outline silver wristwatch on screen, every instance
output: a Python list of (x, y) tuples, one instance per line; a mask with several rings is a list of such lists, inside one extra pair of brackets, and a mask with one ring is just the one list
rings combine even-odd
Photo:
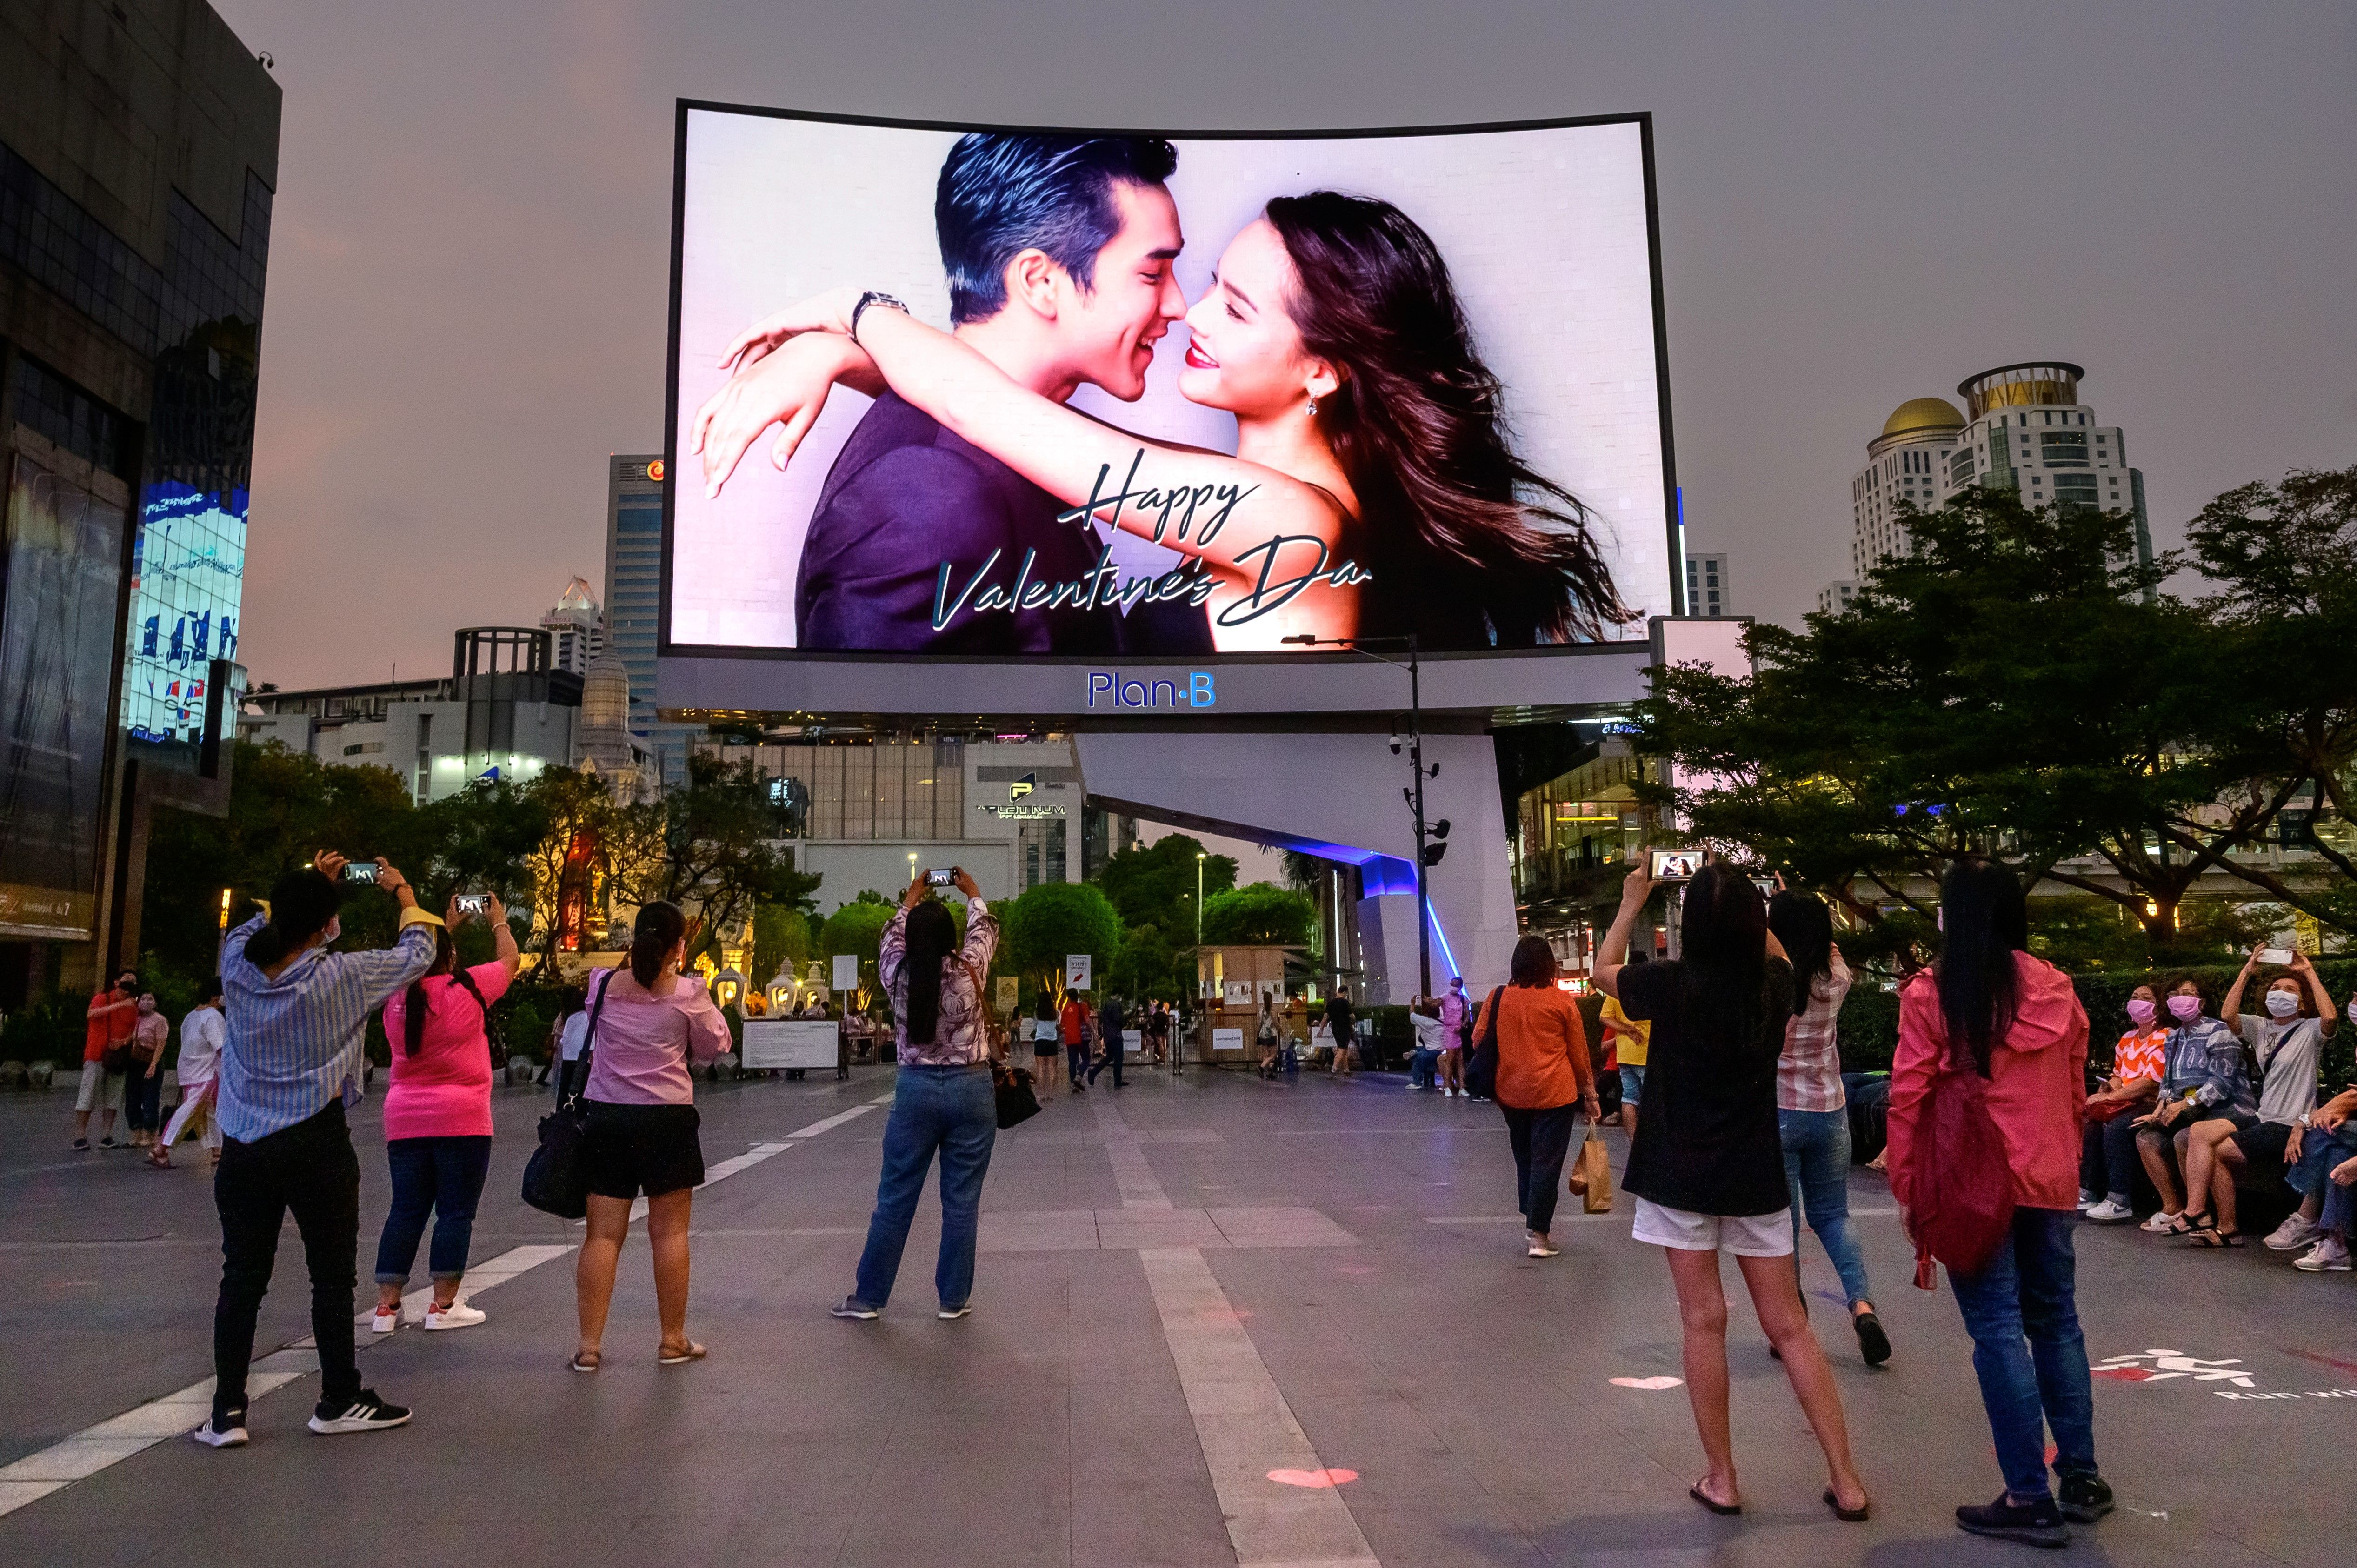
[(866, 312), (872, 306), (881, 306), (909, 314), (909, 309), (905, 303), (894, 296), (879, 291), (869, 290), (862, 294), (850, 316), (849, 335), (854, 342), (857, 343), (859, 326)]

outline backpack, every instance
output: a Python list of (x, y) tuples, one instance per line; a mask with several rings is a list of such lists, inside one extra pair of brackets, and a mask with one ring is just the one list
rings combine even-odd
[(1912, 1201), (1905, 1212), (1906, 1229), (1917, 1251), (1916, 1285), (1924, 1290), (1937, 1289), (1934, 1261), (1967, 1276), (1979, 1273), (2008, 1234), (2015, 1209), (2011, 1165), (2004, 1142), (1986, 1105), (1986, 1085), (1966, 1055), (1949, 1047), (1921, 1106)]
[(1467, 1091), (1472, 1098), (1495, 1101), (1499, 1062), (1498, 1038), (1504, 986), (1493, 990), (1483, 1009), (1486, 1022), (1464, 1070), (1464, 1084)]

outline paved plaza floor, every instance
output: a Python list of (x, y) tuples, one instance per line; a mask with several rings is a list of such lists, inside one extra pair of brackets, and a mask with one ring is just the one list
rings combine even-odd
[[(712, 1348), (705, 1363), (660, 1369), (646, 1248), (634, 1230), (599, 1374), (572, 1374), (574, 1227), (525, 1208), (515, 1195), (543, 1096), (506, 1088), (468, 1285), (490, 1321), (441, 1336), (409, 1327), (361, 1351), (363, 1379), (417, 1414), (395, 1433), (319, 1439), (303, 1430), (316, 1387), (302, 1264), (290, 1225), (263, 1320), (250, 1447), (215, 1453), (180, 1435), (204, 1415), (219, 1244), (200, 1150), (162, 1174), (125, 1153), (70, 1155), (69, 1096), (12, 1095), (0, 1111), (0, 1563), (621, 1564), (1800, 1564), (2001, 1563), (2026, 1549), (1958, 1535), (1950, 1510), (2000, 1487), (1952, 1297), (1913, 1290), (1910, 1255), (1881, 1178), (1857, 1172), (1851, 1197), (1896, 1358), (1879, 1371), (1861, 1365), (1822, 1251), (1806, 1242), (1804, 1282), (1839, 1380), (1876, 1517), (1857, 1526), (1827, 1516), (1817, 1451), (1746, 1306), (1730, 1337), (1742, 1518), (1709, 1517), (1684, 1497), (1703, 1466), (1681, 1386), (1675, 1305), (1659, 1254), (1630, 1240), (1628, 1212), (1562, 1219), (1557, 1259), (1523, 1257), (1506, 1137), (1494, 1107), (1405, 1090), (1395, 1075), (1269, 1084), (1235, 1073), (1135, 1071), (1001, 1135), (987, 1184), (974, 1316), (936, 1321), (931, 1280), (938, 1210), (921, 1213), (896, 1294), (880, 1322), (837, 1322), (872, 1200), (891, 1072), (864, 1068), (847, 1081), (748, 1082), (704, 1090), (704, 1148), (716, 1180), (695, 1197), (691, 1331)], [(2262, 1249), (2202, 1255), (2125, 1230), (2081, 1230), (2080, 1303), (2095, 1361), (2099, 1454), (2122, 1508), (2057, 1558), (2135, 1564), (2345, 1563), (2351, 1549), (2347, 1454), (2357, 1444), (2357, 1276), (2304, 1276)], [(388, 1193), (375, 1099), (359, 1110), (364, 1278)]]

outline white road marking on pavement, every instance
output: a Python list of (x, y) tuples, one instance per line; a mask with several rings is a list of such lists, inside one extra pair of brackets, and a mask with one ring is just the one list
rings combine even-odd
[[(1237, 1560), (1245, 1568), (1381, 1568), (1339, 1490), (1277, 1486), (1267, 1479), (1271, 1470), (1328, 1470), (1294, 1416), (1237, 1314), (1197, 1246), (1146, 1247), (1139, 1253)], [(1100, 1211), (1100, 1226), (1125, 1217), (1142, 1220), (1142, 1211), (1163, 1215), (1174, 1211), (1133, 1133), (1108, 1097), (1092, 1107), (1125, 1201), (1123, 1215)]]
[[(186, 1434), (208, 1419), (216, 1380), (208, 1378), (78, 1432), (0, 1468), (0, 1517), (167, 1440)], [(248, 1369), (248, 1404), (318, 1369), (314, 1340), (307, 1336), (255, 1359)], [(576, 1250), (577, 1243), (521, 1245), (467, 1269), (463, 1294), (471, 1297)], [(778, 1140), (754, 1144), (747, 1153), (708, 1168), (705, 1187), (724, 1180), (866, 1112), (881, 1100), (826, 1118)], [(415, 1321), (431, 1297), (430, 1285), (404, 1296), (404, 1316)], [(355, 1349), (367, 1352), (380, 1338), (361, 1334)], [(633, 1219), (644, 1215), (644, 1198), (633, 1205)], [(356, 1326), (365, 1326), (372, 1313), (357, 1316)]]

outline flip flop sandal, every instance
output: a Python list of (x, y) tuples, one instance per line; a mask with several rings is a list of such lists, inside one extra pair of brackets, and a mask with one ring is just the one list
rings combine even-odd
[(602, 1361), (601, 1352), (597, 1351), (576, 1352), (567, 1364), (575, 1373), (589, 1374), (597, 1372), (600, 1368)]
[(1829, 1486), (1823, 1493), (1823, 1499), (1825, 1505), (1838, 1520), (1847, 1522), (1860, 1522), (1867, 1520), (1870, 1516), (1870, 1500), (1853, 1509), (1844, 1508), (1839, 1502), (1837, 1495)]
[(676, 1350), (667, 1348), (659, 1348), (659, 1366), (677, 1366), (703, 1359), (707, 1355), (707, 1347), (691, 1341), (684, 1348)]
[(1741, 1502), (1727, 1504), (1717, 1501), (1705, 1493), (1698, 1483), (1689, 1487), (1689, 1497), (1716, 1515), (1727, 1516), (1740, 1515), (1743, 1510)]
[(2240, 1247), (2243, 1241), (2239, 1230), (2222, 1230), (2217, 1229), (2212, 1216), (2203, 1215), (2190, 1224), (2186, 1232), (2188, 1244), (2192, 1247), (2212, 1249), (2229, 1249)]

